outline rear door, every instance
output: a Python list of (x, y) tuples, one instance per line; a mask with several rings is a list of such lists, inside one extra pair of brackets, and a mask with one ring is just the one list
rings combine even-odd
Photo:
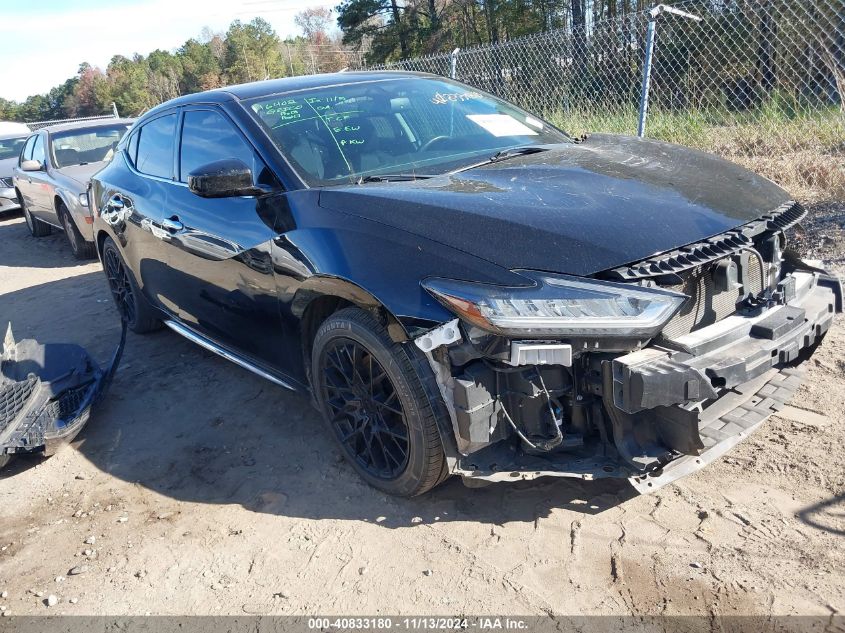
[(169, 213), (169, 203), (173, 189), (180, 187), (175, 178), (176, 135), (178, 112), (174, 109), (147, 121), (132, 133), (124, 153), (125, 168), (110, 171), (110, 176), (100, 200), (104, 217), (111, 212), (121, 211), (126, 220), (114, 228), (119, 228), (123, 255), (131, 269), (135, 272), (143, 293), (151, 304), (172, 312), (172, 306), (162, 300), (161, 288), (168, 280), (167, 248), (165, 242), (169, 237), (161, 222)]
[(274, 177), (247, 139), (223, 110), (215, 106), (192, 106), (183, 109), (180, 130), (180, 148), (178, 162), (179, 185), (173, 188), (166, 219), (171, 225), (171, 235), (165, 242), (168, 248), (169, 280), (162, 288), (163, 301), (174, 308), (179, 320), (232, 350), (276, 368), (280, 367), (280, 354), (283, 342), (271, 253), (276, 207), (285, 194), (257, 197), (202, 198), (191, 192), (187, 187), (188, 175), (196, 169), (215, 161), (235, 158), (251, 167), (256, 179), (278, 187)]

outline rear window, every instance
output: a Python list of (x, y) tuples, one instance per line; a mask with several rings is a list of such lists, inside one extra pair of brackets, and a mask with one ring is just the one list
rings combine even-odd
[(175, 146), (175, 134), (176, 114), (174, 113), (154, 119), (143, 126), (139, 132), (136, 168), (142, 173), (154, 176), (171, 179), (173, 175), (173, 158)]
[(127, 144), (126, 153), (132, 165), (136, 165), (139, 132), (136, 132), (132, 134)]

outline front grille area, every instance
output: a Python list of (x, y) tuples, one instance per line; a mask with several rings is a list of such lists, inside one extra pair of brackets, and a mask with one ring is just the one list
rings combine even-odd
[(17, 417), (19, 413), (31, 396), (38, 382), (37, 378), (31, 375), (27, 380), (15, 382), (10, 382), (0, 386), (0, 432), (4, 431), (7, 426)]
[(681, 309), (662, 330), (662, 336), (666, 338), (675, 338), (714, 323), (734, 313), (738, 302), (749, 294), (759, 295), (764, 289), (763, 281), (764, 277), (756, 258), (743, 258), (741, 287), (719, 291), (713, 275), (719, 262), (700, 267), (682, 274), (683, 282), (672, 286), (662, 286), (668, 289), (687, 294), (690, 298)]
[(675, 338), (715, 323), (736, 312), (738, 305), (752, 297), (759, 297), (768, 287), (773, 289), (779, 278), (785, 238), (783, 233), (806, 217), (806, 210), (798, 203), (789, 201), (752, 221), (719, 235), (627, 265), (606, 271), (600, 276), (607, 280), (651, 284), (688, 295), (689, 299), (663, 329), (660, 336), (666, 339)]
[(736, 254), (753, 245), (762, 235), (785, 231), (801, 221), (806, 215), (806, 211), (798, 202), (790, 201), (755, 220), (730, 231), (651, 258), (637, 263), (608, 271), (604, 276), (610, 280), (633, 281), (669, 274), (679, 274), (721, 259), (732, 254)]

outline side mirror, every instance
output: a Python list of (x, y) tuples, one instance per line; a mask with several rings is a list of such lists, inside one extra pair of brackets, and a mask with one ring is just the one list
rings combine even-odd
[(188, 184), (189, 190), (200, 197), (215, 198), (259, 195), (267, 192), (253, 184), (253, 175), (251, 169), (242, 161), (235, 159), (224, 159), (201, 166), (188, 175)]
[(32, 159), (22, 161), (20, 166), (23, 171), (32, 172), (37, 171), (41, 171), (43, 167), (42, 163), (37, 160), (30, 160)]

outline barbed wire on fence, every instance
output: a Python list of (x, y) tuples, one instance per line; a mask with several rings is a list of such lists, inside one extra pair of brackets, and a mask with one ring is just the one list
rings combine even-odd
[[(672, 5), (702, 18), (698, 23), (665, 14), (657, 23), (650, 92), (648, 136), (715, 151), (747, 165), (808, 196), (845, 196), (845, 5), (839, 0), (689, 0)], [(573, 134), (601, 131), (632, 134), (636, 133), (649, 11), (589, 23), (585, 27), (544, 32), (497, 44), (474, 47), (451, 54), (438, 54), (370, 67), (409, 70), (449, 76), (453, 67), (456, 78), (542, 115)]]

